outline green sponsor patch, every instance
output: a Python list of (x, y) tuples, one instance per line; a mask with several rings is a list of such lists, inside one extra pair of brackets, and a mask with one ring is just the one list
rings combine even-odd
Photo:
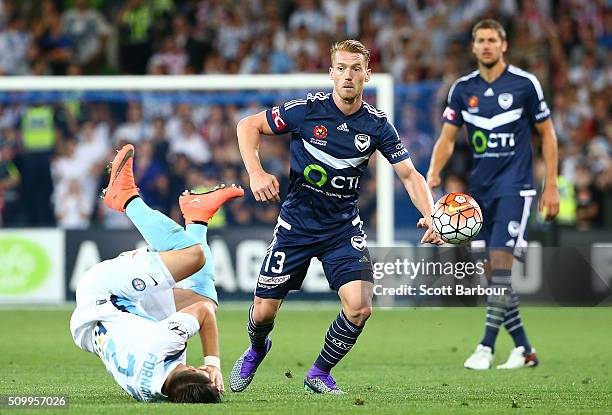
[(17, 237), (8, 237), (4, 238), (0, 237), (0, 294), (14, 295), (26, 293), (32, 291), (40, 286), (44, 282), (48, 275), (51, 267), (51, 261), (45, 250), (36, 242), (28, 239)]
[(476, 130), (473, 134), (472, 139), (472, 143), (476, 153), (480, 154), (486, 151), (488, 142), (487, 136), (481, 131), (480, 130)]
[[(305, 169), (303, 174), (306, 180), (310, 183), (319, 187), (321, 187), (326, 183), (327, 179), (327, 173), (323, 167), (319, 165), (315, 164), (309, 164)], [(311, 177), (311, 173), (313, 170), (319, 173), (321, 177), (317, 180), (316, 180)]]

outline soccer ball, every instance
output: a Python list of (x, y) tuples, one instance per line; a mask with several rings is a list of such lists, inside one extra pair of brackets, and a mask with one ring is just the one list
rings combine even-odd
[(435, 231), (440, 234), (442, 241), (453, 244), (460, 244), (468, 241), (474, 238), (479, 232), (482, 226), (483, 218), (481, 210), (476, 201), (469, 195), (462, 193), (449, 193), (438, 200), (434, 206), (432, 217), (433, 226)]

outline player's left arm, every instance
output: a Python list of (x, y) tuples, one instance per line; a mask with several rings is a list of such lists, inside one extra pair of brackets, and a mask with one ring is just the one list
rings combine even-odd
[(546, 170), (546, 175), (544, 187), (539, 206), (539, 211), (544, 212), (546, 220), (551, 220), (555, 218), (559, 211), (559, 195), (557, 182), (558, 170), (558, 150), (557, 139), (552, 120), (548, 118), (542, 122), (534, 124), (536, 129), (542, 138), (542, 152)]
[(399, 162), (392, 164), (395, 171), (405, 188), (413, 203), (423, 216), (419, 221), (417, 226), (423, 228), (428, 228), (421, 240), (421, 243), (443, 244), (443, 242), (433, 228), (432, 221), (432, 212), (434, 204), (432, 195), (429, 187), (425, 179), (415, 168), (410, 157)]

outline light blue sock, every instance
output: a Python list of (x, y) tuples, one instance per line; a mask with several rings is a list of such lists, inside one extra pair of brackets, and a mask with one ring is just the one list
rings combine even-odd
[(126, 208), (126, 214), (139, 231), (147, 243), (157, 251), (165, 251), (183, 249), (200, 243), (194, 236), (188, 233), (178, 224), (160, 212), (148, 207), (140, 197), (138, 197), (130, 202)]
[(205, 265), (200, 270), (189, 277), (183, 282), (184, 288), (188, 288), (201, 295), (217, 302), (217, 293), (214, 285), (215, 277), (214, 259), (210, 248), (207, 242), (207, 226), (202, 224), (193, 223), (186, 225), (186, 231), (200, 242), (203, 247), (206, 260)]

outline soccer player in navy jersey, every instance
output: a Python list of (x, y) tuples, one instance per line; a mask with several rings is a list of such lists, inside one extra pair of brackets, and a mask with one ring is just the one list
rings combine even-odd
[(241, 154), (250, 178), (250, 186), (257, 201), (280, 201), (278, 180), (262, 168), (258, 153), (261, 133), (267, 135), (292, 133), (290, 146), (291, 156), (290, 184), (287, 199), (283, 202), (276, 227), (259, 275), (253, 304), (249, 310), (248, 329), (251, 345), (236, 362), (231, 374), (230, 388), (236, 392), (244, 390), (251, 382), (257, 368), (270, 349), (271, 341), (268, 336), (272, 330), (277, 312), (287, 293), (300, 288), (312, 258), (321, 260), (330, 288), (337, 290), (343, 307), (327, 332), (323, 348), (307, 375), (304, 384), (307, 392), (342, 394), (329, 372), (354, 345), (372, 311), (373, 282), (372, 267), (357, 205), (360, 180), (372, 155), (379, 150), (393, 166), (412, 200), (423, 216), (417, 226), (427, 229), (421, 243), (442, 243), (431, 224), (432, 195), (423, 176), (416, 171), (392, 124), (385, 114), (362, 100), (364, 83), (370, 80), (371, 71), (368, 67), (369, 52), (359, 41), (347, 40), (335, 44), (331, 50), (332, 65), (328, 71), (334, 84), (333, 92), (310, 94), (305, 98), (292, 101), (240, 120), (237, 131)]
[(536, 193), (533, 181), (531, 140), (533, 126), (542, 137), (542, 152), (546, 168), (545, 184), (541, 195), (539, 209), (549, 221), (557, 215), (559, 207), (559, 195), (557, 187), (557, 168), (558, 158), (557, 141), (550, 115), (540, 84), (534, 75), (506, 63), (503, 56), (508, 47), (504, 28), (495, 20), (487, 19), (477, 23), (472, 30), (473, 43), (472, 50), (478, 60), (478, 70), (458, 79), (449, 92), (448, 103), (443, 115), (444, 125), (434, 149), (427, 177), (428, 183), (432, 188), (440, 185), (440, 172), (452, 154), (458, 129), (465, 123), (474, 158), (470, 181), (470, 192), (482, 208), (484, 220), (483, 228), (472, 246), (489, 248), (490, 266), (490, 284), (494, 287), (507, 287), (506, 295), (499, 297), (491, 296), (487, 298), (485, 333), (475, 352), (464, 363), (465, 368), (482, 370), (491, 368), (496, 338), (502, 323), (513, 339), (515, 346), (505, 364), (499, 365), (498, 369), (510, 369), (536, 366), (538, 362), (535, 349), (531, 347), (520, 317), (518, 296), (511, 291), (511, 270), (514, 256), (521, 257), (521, 252), (526, 245), (526, 226), (532, 200)]

